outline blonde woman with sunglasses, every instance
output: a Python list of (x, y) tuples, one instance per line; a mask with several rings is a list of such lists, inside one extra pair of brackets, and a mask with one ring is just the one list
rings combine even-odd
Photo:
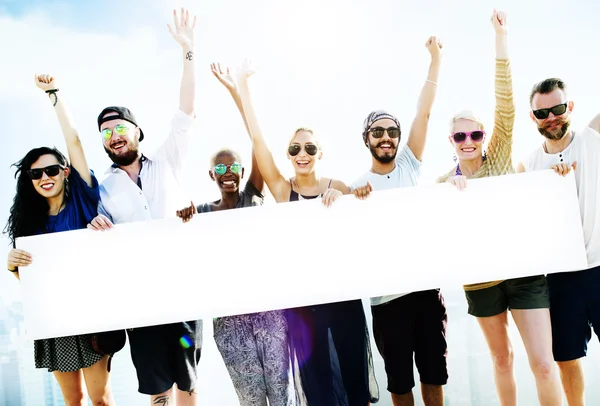
[[(537, 276), (465, 285), (464, 289), (468, 303), (468, 312), (477, 318), (491, 353), (494, 367), (494, 376), (500, 404), (506, 406), (517, 404), (517, 392), (513, 366), (514, 354), (509, 336), (508, 315), (509, 309), (522, 337), (536, 383), (541, 406), (558, 406), (562, 404), (558, 374), (553, 361), (548, 289), (544, 274)], [(512, 157), (513, 130), (515, 117), (510, 60), (508, 55), (506, 13), (494, 10), (491, 19), (496, 35), (495, 86), (496, 106), (493, 130), (487, 152), (482, 151), (486, 133), (482, 122), (473, 111), (465, 110), (455, 115), (451, 121), (451, 133), (449, 140), (454, 149), (458, 162), (447, 174), (439, 178), (438, 182), (448, 182), (463, 190), (467, 185), (467, 180), (514, 173)], [(495, 232), (484, 228), (483, 232)]]
[[(362, 300), (349, 301), (296, 308), (286, 310), (290, 356), (295, 381), (296, 401), (311, 406), (365, 406), (378, 400), (378, 389), (374, 374), (368, 330)], [(266, 143), (256, 117), (247, 80), (254, 73), (246, 60), (238, 75), (238, 87), (259, 169), (275, 201), (279, 203), (313, 199), (319, 199), (328, 207), (339, 195), (351, 193), (350, 188), (340, 180), (317, 176), (316, 165), (323, 155), (319, 140), (311, 129), (300, 128), (295, 131), (288, 145), (287, 156), (295, 170), (295, 176), (287, 181), (280, 172)]]

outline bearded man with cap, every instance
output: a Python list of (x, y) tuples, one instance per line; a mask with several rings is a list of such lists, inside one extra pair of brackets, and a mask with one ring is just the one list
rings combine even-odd
[[(170, 33), (182, 47), (183, 59), (183, 74), (180, 91), (180, 105), (171, 122), (171, 133), (155, 154), (147, 156), (139, 151), (139, 145), (145, 136), (132, 112), (128, 108), (117, 106), (106, 107), (98, 116), (98, 127), (102, 137), (105, 151), (113, 162), (100, 188), (99, 214), (87, 227), (96, 230), (108, 230), (114, 224), (174, 217), (178, 209), (187, 203), (181, 188), (181, 174), (195, 120), (195, 90), (196, 86), (194, 50), (196, 18), (191, 19), (188, 11), (182, 8), (180, 17), (174, 10), (174, 28), (169, 26)], [(195, 391), (198, 364), (202, 345), (202, 320), (128, 329), (132, 361), (136, 369), (140, 393), (150, 395), (150, 404), (196, 405), (197, 401)], [(183, 338), (186, 342), (185, 346), (179, 342)]]
[[(415, 385), (413, 374), (413, 353), (419, 371), (423, 401), (426, 406), (443, 405), (443, 387), (447, 382), (447, 344), (445, 338), (447, 315), (443, 297), (438, 289), (370, 298), (373, 321), (373, 334), (377, 347), (384, 361), (388, 384), (394, 406), (415, 404), (412, 389)], [(437, 91), (437, 83), (441, 62), (442, 43), (435, 37), (430, 37), (426, 43), (431, 59), (427, 79), (421, 91), (416, 113), (406, 144), (398, 151), (401, 138), (401, 127), (398, 119), (386, 111), (378, 110), (371, 112), (364, 122), (362, 135), (365, 146), (370, 150), (372, 157), (372, 168), (351, 185), (352, 192), (359, 198), (365, 198), (374, 190), (416, 186), (420, 173), (421, 161), (425, 146), (429, 119)]]

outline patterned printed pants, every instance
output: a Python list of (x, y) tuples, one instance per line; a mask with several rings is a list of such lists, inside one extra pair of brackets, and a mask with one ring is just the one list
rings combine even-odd
[(240, 406), (267, 406), (267, 398), (270, 406), (292, 406), (294, 397), (292, 384), (289, 352), (287, 338), (287, 325), (284, 311), (270, 311), (266, 312), (218, 318), (214, 320), (214, 338), (231, 378), (240, 402)]

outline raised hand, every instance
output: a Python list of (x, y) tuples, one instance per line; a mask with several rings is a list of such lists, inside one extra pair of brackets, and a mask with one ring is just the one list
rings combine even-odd
[(224, 73), (220, 64), (211, 63), (211, 70), (214, 76), (231, 92), (237, 92), (237, 87), (236, 83), (234, 79), (230, 73), (230, 68), (226, 67)]
[(251, 61), (247, 59), (245, 59), (243, 63), (238, 72), (238, 81), (243, 80), (245, 81), (254, 74), (256, 70), (252, 65)]
[(507, 16), (505, 12), (494, 9), (492, 14), (491, 21), (493, 26), (496, 33), (497, 34), (506, 34), (507, 30)]
[(32, 263), (32, 259), (31, 255), (27, 252), (22, 250), (12, 248), (8, 255), (8, 270), (14, 270), (19, 267), (24, 267)]
[(426, 48), (427, 48), (431, 55), (432, 59), (441, 57), (443, 45), (440, 39), (435, 36), (430, 36), (432, 37), (429, 37), (425, 44)]
[(180, 17), (178, 18), (176, 10), (173, 10), (174, 28), (169, 25), (168, 26), (169, 31), (175, 40), (185, 49), (189, 50), (193, 49), (195, 42), (195, 34), (196, 16), (193, 17), (193, 21), (191, 21), (189, 11), (182, 7)]
[(34, 80), (37, 87), (45, 91), (49, 90), (56, 89), (56, 81), (54, 77), (50, 75), (46, 74), (37, 74), (37, 72), (34, 76)]

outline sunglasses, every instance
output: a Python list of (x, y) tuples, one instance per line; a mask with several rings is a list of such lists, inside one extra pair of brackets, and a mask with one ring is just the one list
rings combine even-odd
[(534, 110), (533, 112), (534, 116), (538, 119), (546, 119), (551, 111), (554, 116), (559, 116), (565, 113), (567, 109), (567, 103), (563, 103), (552, 107), (553, 108), (549, 108)]
[(453, 139), (454, 139), (455, 143), (461, 143), (465, 142), (466, 138), (469, 137), (474, 142), (478, 142), (483, 140), (485, 133), (485, 131), (481, 130), (475, 130), (477, 131), (465, 132), (457, 132), (452, 135)]
[(57, 176), (60, 172), (60, 171), (65, 169), (64, 165), (57, 164), (51, 165), (43, 168), (39, 168), (31, 169), (27, 170), (28, 176), (29, 174), (30, 179), (35, 180), (41, 179), (45, 172), (47, 176), (52, 177)]
[(233, 164), (229, 165), (219, 164), (215, 165), (214, 170), (216, 174), (221, 175), (222, 175), (226, 173), (228, 169), (230, 169), (232, 173), (236, 174), (240, 173), (242, 169), (242, 165), (240, 163), (234, 162)]
[(113, 134), (113, 131), (117, 133), (120, 136), (125, 136), (128, 132), (128, 127), (124, 125), (118, 125), (116, 126), (115, 126), (113, 130), (112, 130), (108, 128), (105, 129), (100, 132), (103, 138), (103, 139), (107, 141), (110, 140)]
[(393, 139), (398, 138), (399, 138), (401, 134), (401, 130), (397, 127), (390, 127), (386, 128), (380, 127), (376, 127), (369, 130), (369, 131), (373, 137), (377, 139), (382, 138), (385, 132), (387, 132), (389, 137)]
[[(299, 144), (293, 144), (288, 147), (288, 152), (290, 156), (295, 156), (299, 154), (303, 147)], [(318, 151), (318, 149), (317, 145), (311, 144), (305, 144), (303, 149), (307, 152), (306, 153), (312, 156), (316, 155)]]

